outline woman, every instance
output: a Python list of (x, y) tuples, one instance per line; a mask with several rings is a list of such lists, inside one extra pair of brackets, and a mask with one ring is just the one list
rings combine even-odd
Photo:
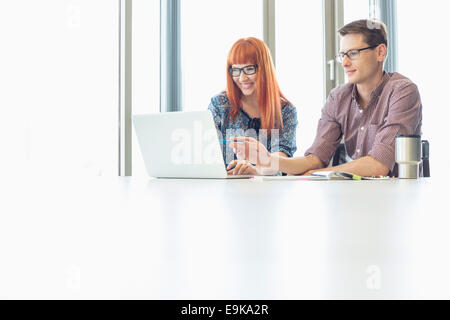
[(213, 97), (208, 108), (212, 113), (220, 139), (223, 144), (223, 152), (225, 163), (229, 174), (250, 175), (277, 174), (273, 170), (261, 169), (252, 165), (246, 161), (235, 159), (233, 150), (226, 143), (234, 136), (249, 136), (257, 139), (265, 145), (268, 151), (283, 157), (292, 157), (296, 150), (296, 140), (297, 114), (296, 109), (284, 96), (279, 89), (270, 52), (264, 42), (258, 39), (251, 37), (240, 39), (232, 46), (227, 59), (227, 87), (225, 91)]

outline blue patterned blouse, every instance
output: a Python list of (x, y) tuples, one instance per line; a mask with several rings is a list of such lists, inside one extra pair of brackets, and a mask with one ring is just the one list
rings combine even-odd
[[(292, 157), (296, 150), (296, 130), (298, 122), (296, 108), (292, 105), (286, 102), (282, 108), (283, 129), (279, 131), (278, 135), (273, 133), (270, 137), (265, 130), (260, 131), (261, 123), (260, 118), (251, 118), (243, 109), (238, 113), (237, 117), (233, 120), (228, 115), (230, 111), (230, 104), (227, 95), (223, 92), (213, 97), (208, 108), (212, 113), (213, 117), (220, 139), (229, 139), (236, 136), (249, 136), (259, 140), (265, 145), (269, 152), (284, 152), (288, 157)], [(226, 165), (236, 158), (235, 157), (233, 150), (226, 145), (222, 145), (222, 151)]]

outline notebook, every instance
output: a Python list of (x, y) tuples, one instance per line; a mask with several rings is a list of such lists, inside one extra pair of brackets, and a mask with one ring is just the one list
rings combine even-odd
[(327, 180), (389, 180), (393, 178), (385, 176), (371, 177), (362, 177), (351, 173), (339, 171), (319, 171), (314, 173), (309, 176), (267, 176), (259, 177), (260, 180), (266, 181), (270, 181), (285, 180), (290, 181)]

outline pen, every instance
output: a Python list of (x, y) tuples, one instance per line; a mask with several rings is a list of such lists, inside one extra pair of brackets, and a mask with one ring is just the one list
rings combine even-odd
[(349, 173), (343, 173), (341, 172), (340, 174), (353, 180), (361, 180), (364, 179), (360, 176), (355, 174)]
[[(364, 180), (364, 178), (358, 175), (350, 173), (344, 172), (336, 172), (336, 175), (347, 178), (354, 180)], [(311, 176), (326, 177), (328, 176), (323, 174), (322, 174), (319, 172), (315, 173), (312, 173)]]
[(224, 145), (231, 143), (236, 143), (241, 144), (244, 142), (242, 141), (227, 140), (223, 139), (224, 140), (220, 140), (221, 144), (225, 144)]

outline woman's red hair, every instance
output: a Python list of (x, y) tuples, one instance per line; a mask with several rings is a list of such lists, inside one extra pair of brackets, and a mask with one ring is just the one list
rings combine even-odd
[(281, 97), (286, 103), (288, 101), (281, 92), (276, 79), (273, 62), (268, 48), (264, 42), (256, 38), (251, 37), (238, 40), (232, 47), (227, 58), (227, 88), (226, 93), (230, 102), (231, 109), (230, 114), (231, 118), (235, 119), (242, 107), (242, 91), (237, 87), (228, 71), (230, 66), (234, 64), (257, 64), (256, 81), (256, 91), (261, 117), (261, 129), (267, 129), (270, 134), (270, 129), (282, 129), (283, 125), (281, 110)]

